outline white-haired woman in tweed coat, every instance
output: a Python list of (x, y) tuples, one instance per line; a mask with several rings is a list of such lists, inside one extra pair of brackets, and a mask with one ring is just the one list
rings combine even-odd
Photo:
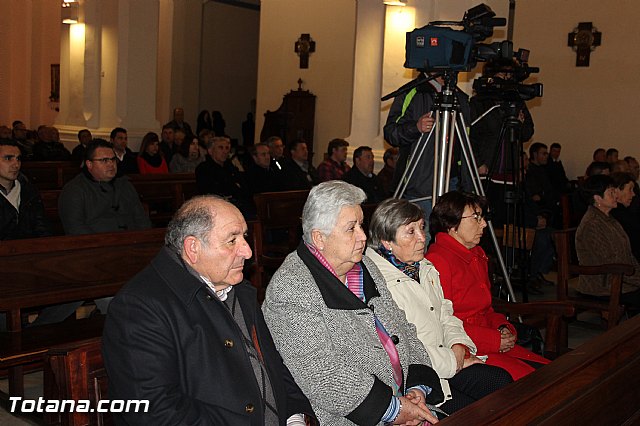
[(296, 381), (311, 402), (321, 424), (336, 425), (418, 424), (438, 422), (427, 406), (440, 403), (444, 398), (438, 377), (423, 346), (417, 338), (415, 328), (407, 322), (404, 314), (394, 302), (378, 269), (363, 253), (366, 243), (366, 237), (362, 228), (363, 215), (360, 205), (366, 198), (361, 189), (341, 181), (329, 181), (312, 188), (303, 210), (303, 241), (295, 252), (288, 256), (269, 284), (263, 308), (265, 318), (278, 349)]

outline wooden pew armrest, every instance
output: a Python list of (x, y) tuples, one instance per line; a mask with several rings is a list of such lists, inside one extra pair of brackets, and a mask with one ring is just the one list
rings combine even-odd
[(496, 311), (503, 313), (508, 313), (518, 315), (548, 315), (564, 317), (572, 317), (575, 312), (575, 308), (570, 303), (562, 302), (555, 302), (553, 301), (545, 302), (513, 303), (493, 298), (493, 306)]
[(569, 273), (577, 275), (599, 275), (610, 274), (633, 275), (634, 269), (632, 265), (626, 264), (620, 264), (617, 263), (613, 264), (606, 264), (589, 266), (581, 265), (569, 264)]

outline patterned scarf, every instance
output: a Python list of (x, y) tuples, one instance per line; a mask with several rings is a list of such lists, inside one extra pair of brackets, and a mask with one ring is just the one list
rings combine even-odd
[(375, 251), (397, 268), (399, 270), (412, 279), (419, 282), (419, 268), (420, 264), (419, 262), (407, 263), (401, 261), (394, 256), (391, 250), (386, 249), (383, 245), (380, 245)]

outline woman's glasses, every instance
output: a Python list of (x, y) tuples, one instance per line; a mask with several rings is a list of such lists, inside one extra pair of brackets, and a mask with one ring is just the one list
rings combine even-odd
[(467, 216), (462, 216), (461, 219), (470, 218), (474, 218), (477, 222), (478, 224), (482, 223), (483, 220), (485, 220), (485, 216), (480, 212), (475, 212), (471, 215)]

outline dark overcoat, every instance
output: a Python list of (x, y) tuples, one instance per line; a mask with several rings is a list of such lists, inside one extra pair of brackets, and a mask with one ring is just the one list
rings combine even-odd
[[(109, 399), (145, 399), (150, 401), (149, 411), (145, 413), (124, 413), (116, 418), (116, 424), (173, 425), (179, 424), (200, 425), (247, 425), (256, 426), (264, 424), (261, 393), (245, 348), (241, 331), (226, 306), (208, 291), (205, 285), (190, 273), (177, 257), (164, 247), (150, 265), (131, 280), (111, 302), (103, 336), (103, 355), (109, 379)], [(248, 328), (255, 336), (272, 384), (281, 425), (285, 426), (287, 417), (296, 413), (313, 414), (311, 406), (294, 381), (275, 348), (274, 344), (257, 304), (256, 290), (245, 280), (234, 288)]]

